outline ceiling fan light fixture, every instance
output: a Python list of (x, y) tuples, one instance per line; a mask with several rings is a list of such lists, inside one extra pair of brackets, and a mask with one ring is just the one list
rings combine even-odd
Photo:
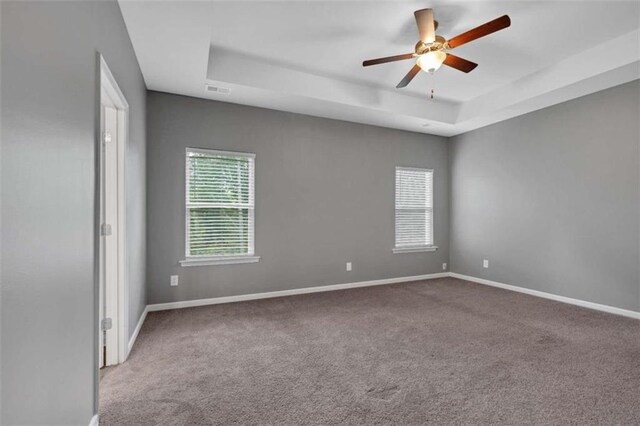
[(442, 64), (446, 58), (447, 54), (442, 51), (431, 51), (418, 56), (416, 63), (422, 70), (427, 72), (432, 73), (439, 69)]

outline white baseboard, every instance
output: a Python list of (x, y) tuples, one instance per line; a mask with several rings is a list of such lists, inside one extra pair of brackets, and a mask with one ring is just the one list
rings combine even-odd
[(632, 318), (640, 319), (640, 312), (633, 311), (601, 304), (581, 300), (516, 286), (451, 272), (429, 274), (385, 279), (321, 286), (268, 292), (183, 301), (147, 305), (129, 342), (129, 352), (131, 350), (148, 312), (203, 306), (288, 296), (340, 290), (355, 288), (425, 280), (440, 278), (451, 277), (508, 290), (527, 294), (547, 299), (610, 313)]
[(633, 311), (587, 301), (566, 297), (544, 292), (511, 285), (480, 278), (451, 272), (449, 276), (456, 278), (481, 284), (513, 291), (548, 299), (574, 305), (605, 312), (632, 318), (640, 319), (640, 312)]
[(141, 316), (140, 317), (136, 327), (133, 334), (130, 339), (128, 345), (127, 357), (129, 356), (128, 355), (131, 351), (140, 331), (145, 320), (148, 312), (148, 306), (146, 306)]
[(98, 414), (95, 414), (91, 419), (89, 425), (90, 426), (99, 426), (99, 421)]
[(384, 279), (341, 284), (311, 287), (260, 293), (249, 294), (203, 299), (164, 303), (147, 305), (146, 311), (152, 312), (157, 311), (202, 306), (245, 301), (287, 296), (332, 291), (389, 284), (441, 278), (448, 277), (448, 272), (423, 275)]

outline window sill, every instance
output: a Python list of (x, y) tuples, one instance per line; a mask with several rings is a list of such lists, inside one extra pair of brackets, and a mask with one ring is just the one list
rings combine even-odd
[(432, 252), (437, 250), (439, 246), (430, 245), (432, 246), (425, 246), (407, 247), (393, 248), (393, 253), (396, 254), (404, 253), (427, 252)]
[(235, 256), (215, 257), (193, 258), (188, 258), (179, 262), (182, 267), (203, 266), (220, 265), (233, 264), (254, 263), (259, 262), (261, 256), (255, 256), (252, 255), (248, 256)]

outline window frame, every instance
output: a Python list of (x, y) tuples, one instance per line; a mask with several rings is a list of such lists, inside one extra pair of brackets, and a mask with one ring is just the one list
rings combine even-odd
[[(434, 232), (435, 216), (434, 208), (435, 202), (435, 177), (434, 170), (432, 169), (416, 167), (396, 166), (394, 170), (394, 246), (392, 250), (393, 254), (424, 252), (431, 252), (437, 250), (438, 246), (435, 243), (435, 230)], [(406, 246), (397, 246), (397, 234), (398, 230), (397, 225), (397, 213), (398, 209), (397, 204), (398, 171), (416, 171), (430, 173), (431, 175), (431, 197), (432, 203), (431, 207), (425, 207), (425, 211), (429, 211), (431, 215), (430, 228), (431, 244), (426, 244)]]
[[(185, 213), (185, 259), (180, 261), (180, 266), (199, 266), (250, 263), (258, 262), (260, 257), (255, 255), (255, 161), (256, 155), (252, 153), (185, 147), (185, 168), (184, 172), (185, 180), (185, 197), (184, 201)], [(198, 255), (190, 255), (190, 225), (191, 209), (195, 207), (190, 203), (190, 180), (188, 175), (190, 160), (189, 153), (200, 153), (214, 156), (243, 157), (253, 159), (249, 170), (250, 202), (247, 207), (238, 207), (249, 210), (249, 225), (248, 252), (244, 254), (220, 255), (216, 256)]]

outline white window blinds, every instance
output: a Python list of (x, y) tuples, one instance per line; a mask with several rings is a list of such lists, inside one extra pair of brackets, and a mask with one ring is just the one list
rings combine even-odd
[(254, 255), (254, 169), (255, 155), (251, 154), (187, 148), (186, 156), (186, 224), (187, 228), (186, 249), (186, 257), (210, 257)]
[(396, 167), (395, 206), (395, 248), (417, 248), (433, 245), (433, 170), (403, 167)]

